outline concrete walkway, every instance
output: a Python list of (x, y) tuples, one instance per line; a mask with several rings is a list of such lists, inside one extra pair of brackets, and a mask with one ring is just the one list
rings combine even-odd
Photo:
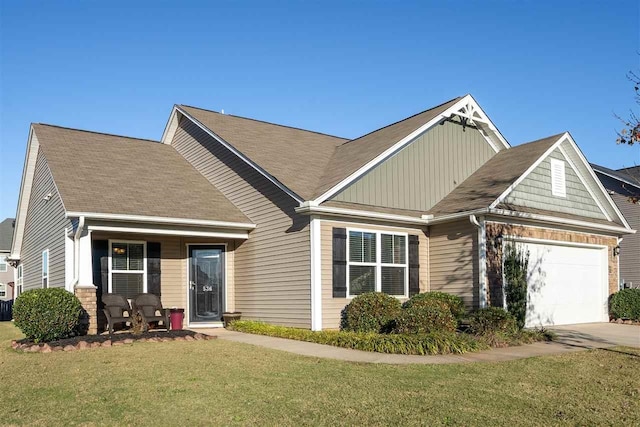
[(553, 328), (557, 335), (557, 340), (553, 342), (543, 342), (514, 347), (495, 349), (461, 355), (446, 355), (424, 356), (387, 354), (361, 351), (293, 340), (235, 332), (223, 329), (198, 329), (199, 332), (215, 335), (222, 339), (308, 356), (363, 363), (406, 364), (443, 364), (481, 362), (498, 362), (538, 356), (560, 354), (595, 348), (605, 348), (619, 345), (640, 347), (640, 326), (601, 323), (597, 324), (576, 325)]

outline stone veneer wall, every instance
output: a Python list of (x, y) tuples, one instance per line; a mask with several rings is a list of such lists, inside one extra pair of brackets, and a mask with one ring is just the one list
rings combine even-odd
[(82, 323), (82, 329), (86, 330), (88, 335), (96, 335), (98, 332), (97, 305), (96, 286), (89, 286), (87, 287), (77, 287), (75, 290), (75, 294), (80, 301), (82, 306), (86, 312), (86, 316), (83, 316)]
[(617, 259), (613, 255), (613, 248), (617, 246), (617, 238), (615, 237), (571, 231), (533, 227), (492, 222), (486, 222), (487, 251), (487, 270), (488, 292), (487, 299), (488, 305), (501, 307), (503, 302), (502, 271), (502, 245), (491, 243), (499, 241), (501, 237), (505, 235), (512, 236), (579, 243), (584, 243), (608, 246), (608, 271), (609, 291), (610, 295), (618, 291), (618, 266)]

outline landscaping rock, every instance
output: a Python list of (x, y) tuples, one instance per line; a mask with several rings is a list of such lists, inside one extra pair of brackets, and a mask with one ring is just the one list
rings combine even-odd
[(189, 341), (194, 341), (194, 337), (193, 337), (189, 335), (188, 335), (184, 337), (184, 340)]
[(104, 347), (110, 347), (112, 346), (112, 342), (111, 340), (107, 340), (103, 342), (101, 346)]
[(122, 341), (116, 341), (112, 343), (112, 346), (123, 346), (125, 343)]
[(63, 347), (61, 346), (53, 346), (52, 349), (53, 352), (56, 352), (63, 351)]
[(40, 346), (36, 344), (37, 345), (33, 345), (28, 348), (27, 351), (32, 352), (39, 352), (40, 350)]
[(102, 346), (102, 343), (98, 342), (94, 342), (90, 344), (90, 348), (97, 348)]
[(45, 353), (51, 353), (53, 351), (51, 347), (47, 344), (44, 344), (40, 350), (40, 352)]
[(65, 345), (63, 349), (65, 352), (72, 351), (76, 350), (76, 347), (72, 345)]
[(177, 336), (173, 339), (176, 341), (185, 341), (186, 339), (186, 337)]
[(122, 341), (125, 344), (132, 344), (134, 341), (134, 339), (128, 338)]
[(89, 343), (88, 343), (85, 341), (81, 341), (76, 345), (77, 349), (82, 350), (86, 349), (90, 347)]
[(148, 340), (145, 338), (139, 338), (135, 341), (142, 343), (142, 342), (146, 342)]
[(204, 335), (200, 333), (197, 333), (192, 337), (196, 340), (204, 340), (206, 339), (205, 335)]
[(19, 348), (20, 344), (18, 344), (14, 339), (11, 344), (12, 349), (14, 349), (14, 350)]

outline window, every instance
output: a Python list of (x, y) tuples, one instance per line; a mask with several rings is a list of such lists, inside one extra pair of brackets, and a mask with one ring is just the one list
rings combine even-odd
[(22, 293), (23, 285), (23, 264), (19, 264), (17, 267), (16, 285), (15, 290), (15, 296), (17, 297)]
[(42, 285), (43, 289), (48, 287), (48, 281), (49, 259), (49, 250), (47, 249), (42, 252)]
[(144, 242), (121, 242), (110, 241), (109, 274), (109, 292), (121, 295), (129, 299), (133, 298), (138, 294), (146, 292), (146, 246)]
[(349, 297), (356, 296), (366, 292), (383, 292), (393, 296), (405, 297), (408, 295), (407, 234), (401, 234), (354, 230), (348, 230), (348, 257), (347, 280)]
[(6, 297), (6, 285), (4, 283), (0, 283), (0, 297)]
[(552, 191), (552, 195), (562, 197), (566, 197), (566, 188), (565, 169), (565, 165), (564, 161), (555, 159), (551, 159), (551, 175)]
[(5, 256), (0, 256), (0, 272), (7, 272), (7, 257)]

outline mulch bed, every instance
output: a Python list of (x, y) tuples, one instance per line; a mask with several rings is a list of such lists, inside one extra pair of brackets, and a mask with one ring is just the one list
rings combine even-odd
[(136, 342), (157, 342), (180, 341), (194, 341), (214, 339), (218, 337), (203, 334), (187, 330), (176, 330), (174, 331), (152, 331), (136, 335), (129, 333), (116, 333), (112, 335), (105, 334), (101, 335), (90, 335), (80, 336), (44, 343), (35, 343), (31, 340), (27, 339), (16, 340), (12, 341), (12, 348), (24, 352), (38, 352), (47, 353), (59, 351), (72, 351), (93, 348), (119, 346), (129, 344)]

